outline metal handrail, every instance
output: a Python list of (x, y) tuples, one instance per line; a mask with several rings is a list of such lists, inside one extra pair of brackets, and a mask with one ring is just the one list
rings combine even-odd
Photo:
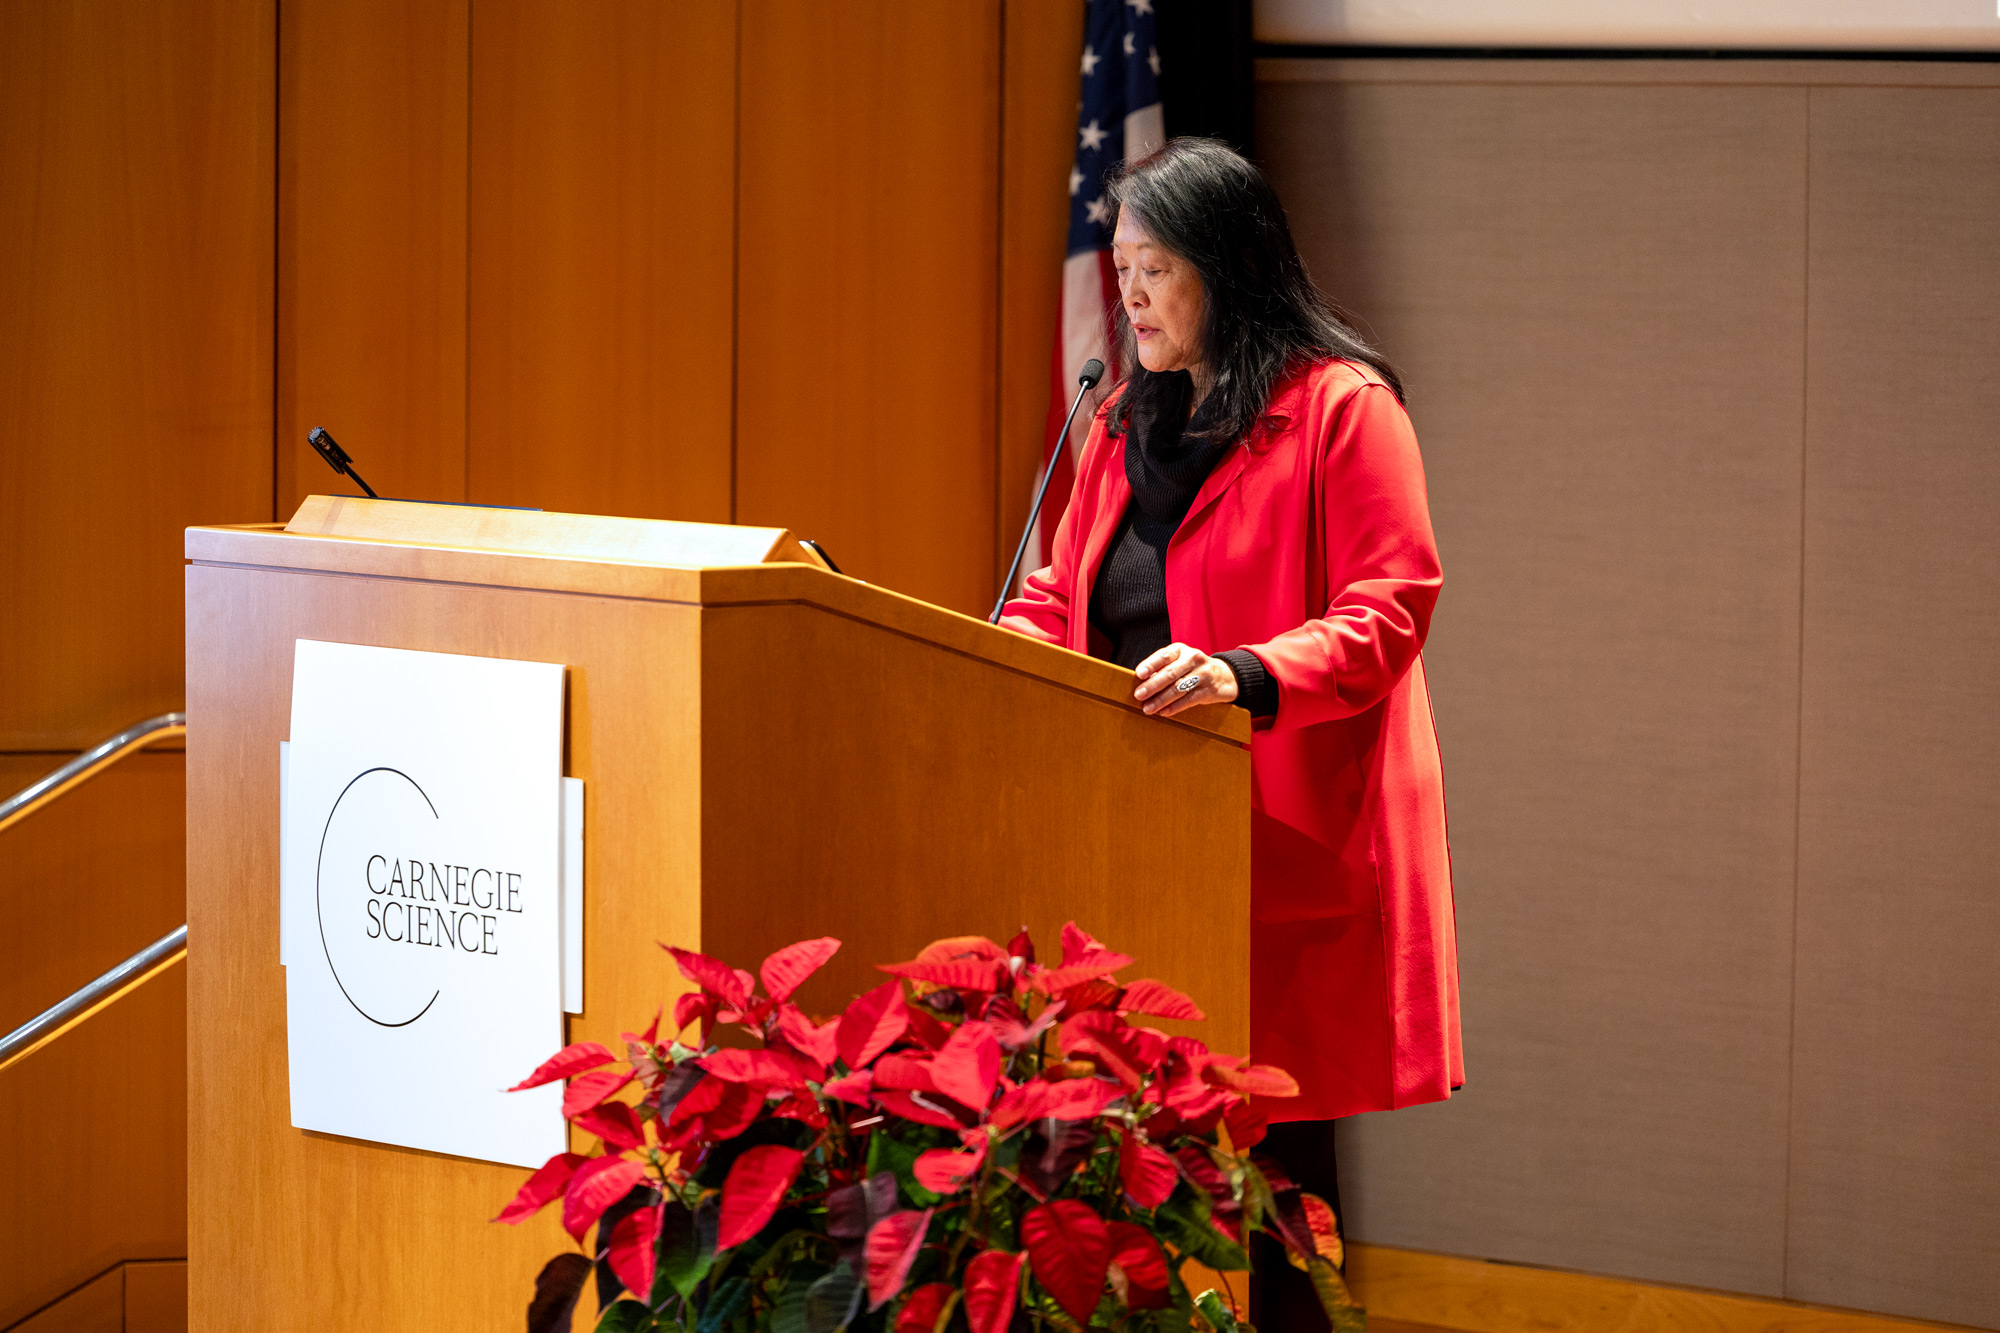
[(159, 741), (186, 734), (186, 714), (181, 712), (170, 712), (133, 725), (66, 763), (0, 804), (0, 831), (5, 829), (42, 806), (80, 785), (128, 755)]
[(184, 924), (0, 1039), (0, 1069), (33, 1051), (177, 960), (186, 952), (187, 928)]

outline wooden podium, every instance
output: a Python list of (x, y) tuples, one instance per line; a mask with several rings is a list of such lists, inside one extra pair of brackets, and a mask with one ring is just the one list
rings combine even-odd
[(612, 1045), (687, 987), (656, 941), (700, 948), (746, 968), (791, 940), (831, 933), (846, 947), (799, 998), (808, 1012), (831, 1013), (933, 937), (980, 932), (1003, 941), (1025, 922), (1048, 951), (1068, 918), (1139, 960), (1126, 976), (1155, 976), (1194, 995), (1211, 1017), (1193, 1029), (1219, 1049), (1249, 1052), (1249, 719), (1220, 705), (1162, 722), (1131, 705), (1131, 673), (827, 571), (783, 531), (313, 497), (288, 526), (190, 528), (186, 537), (188, 888), (188, 1162), (190, 1317), (194, 1330), (518, 1329), (540, 1264), (569, 1244), (552, 1209), (519, 1229), (488, 1224), (526, 1174), (518, 1169), (297, 1130), (289, 1124), (284, 974), (279, 965), (279, 742), (288, 735), (294, 641), (302, 638), (566, 664), (566, 774), (586, 780), (585, 1006), (568, 1033)]

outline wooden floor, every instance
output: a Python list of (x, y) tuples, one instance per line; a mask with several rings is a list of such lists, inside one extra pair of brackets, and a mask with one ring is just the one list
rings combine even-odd
[(1877, 1314), (1687, 1288), (1660, 1286), (1622, 1279), (1355, 1243), (1348, 1247), (1347, 1281), (1368, 1313), (1372, 1333), (1972, 1333), (1964, 1328)]

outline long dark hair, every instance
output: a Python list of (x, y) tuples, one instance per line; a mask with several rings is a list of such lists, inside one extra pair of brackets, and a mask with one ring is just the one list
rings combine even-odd
[(1332, 358), (1350, 359), (1373, 367), (1401, 399), (1403, 388), (1395, 368), (1356, 331), (1306, 274), (1275, 191), (1254, 164), (1218, 140), (1180, 137), (1126, 167), (1108, 184), (1111, 203), (1133, 214), (1153, 240), (1192, 265), (1203, 284), (1206, 314), (1201, 356), (1214, 379), (1191, 421), (1186, 417), (1193, 387), (1185, 372), (1149, 372), (1138, 362), (1129, 320), (1120, 306), (1128, 384), (1111, 411), (1107, 429), (1120, 436), (1139, 423), (1142, 435), (1156, 424), (1176, 431), (1187, 420), (1187, 441), (1221, 445), (1247, 436), (1267, 408), (1274, 385), (1290, 369), (1303, 362)]

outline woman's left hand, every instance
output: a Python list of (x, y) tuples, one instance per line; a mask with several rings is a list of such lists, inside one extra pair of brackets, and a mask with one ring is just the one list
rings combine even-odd
[(1187, 708), (1197, 705), (1235, 701), (1239, 692), (1236, 677), (1228, 664), (1188, 645), (1175, 642), (1148, 657), (1135, 669), (1139, 682), (1134, 698), (1143, 703), (1145, 713), (1169, 718)]

